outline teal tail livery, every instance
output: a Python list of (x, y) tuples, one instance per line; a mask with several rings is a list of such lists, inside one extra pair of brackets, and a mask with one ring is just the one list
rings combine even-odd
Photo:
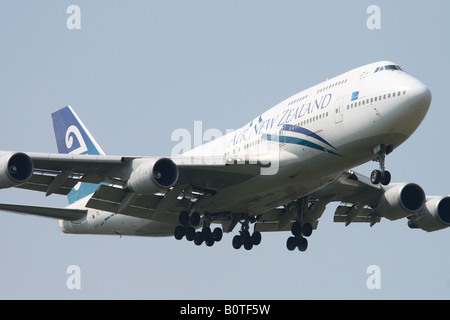
[[(52, 115), (54, 131), (57, 144), (58, 152), (62, 154), (91, 155), (105, 155), (104, 151), (101, 148), (88, 130), (74, 111), (71, 106), (67, 106), (51, 114)], [(69, 204), (75, 203), (74, 202), (94, 193), (100, 184), (84, 183), (78, 182), (68, 195)]]

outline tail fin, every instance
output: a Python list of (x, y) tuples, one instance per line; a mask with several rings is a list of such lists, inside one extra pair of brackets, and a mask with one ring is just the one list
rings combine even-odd
[[(65, 154), (78, 154), (101, 155), (105, 155), (104, 151), (100, 147), (91, 134), (73, 110), (71, 106), (67, 106), (53, 113), (52, 112), (53, 125), (57, 144), (58, 152)], [(99, 185), (100, 184), (83, 183), (79, 182), (68, 194), (68, 200), (70, 204), (95, 192)]]

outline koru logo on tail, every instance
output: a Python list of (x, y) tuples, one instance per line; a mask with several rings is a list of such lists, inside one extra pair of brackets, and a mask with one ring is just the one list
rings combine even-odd
[[(67, 130), (65, 136), (65, 142), (67, 149), (72, 151), (69, 151), (69, 154), (81, 154), (87, 151), (88, 151), (88, 149), (79, 128), (74, 125), (71, 125)], [(79, 144), (79, 147), (75, 149), (71, 150), (74, 144), (74, 137), (76, 138)]]

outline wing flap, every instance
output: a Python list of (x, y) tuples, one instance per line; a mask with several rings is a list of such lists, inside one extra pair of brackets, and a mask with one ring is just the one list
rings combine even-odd
[[(122, 214), (147, 219), (155, 219), (153, 213), (160, 201), (165, 197), (162, 195), (137, 195), (125, 206), (121, 206), (124, 201), (126, 201), (127, 197), (130, 193), (124, 189), (105, 185), (101, 185), (98, 189), (87, 202), (86, 207), (101, 210), (112, 212), (120, 212)], [(184, 204), (183, 200), (175, 200), (166, 213), (173, 211), (177, 213), (181, 211), (184, 207), (177, 204)], [(158, 220), (166, 222), (168, 218), (166, 217), (160, 217)], [(171, 222), (173, 220), (169, 218)]]
[(334, 216), (334, 222), (346, 223), (346, 226), (353, 222), (357, 222), (370, 223), (372, 227), (372, 225), (381, 221), (381, 217), (373, 215), (371, 208), (363, 207), (360, 208), (356, 205), (349, 206), (344, 204), (337, 207)]
[(348, 171), (343, 173), (337, 178), (332, 181), (327, 185), (310, 196), (320, 198), (329, 197), (334, 201), (341, 201), (341, 205), (338, 206), (334, 214), (334, 222), (338, 222), (345, 223), (347, 227), (351, 222), (361, 222), (370, 223), (371, 226), (381, 221), (381, 217), (374, 215), (372, 209), (377, 206), (379, 199), (384, 191), (379, 185), (375, 185), (371, 183), (369, 178), (352, 171)]

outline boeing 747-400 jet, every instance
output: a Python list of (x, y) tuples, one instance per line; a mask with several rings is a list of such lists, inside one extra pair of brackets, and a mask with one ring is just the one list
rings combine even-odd
[[(409, 227), (432, 231), (450, 227), (450, 196), (427, 196), (419, 185), (412, 183), (391, 183), (391, 174), (386, 169), (385, 157), (410, 137), (424, 119), (431, 102), (431, 91), (420, 81), (409, 75), (393, 62), (381, 61), (357, 68), (295, 94), (254, 118), (241, 128), (177, 156), (166, 157), (107, 156), (69, 105), (52, 115), (59, 154), (7, 151), (0, 151), (0, 188), (14, 187), (68, 196), (69, 206), (65, 208), (31, 206), (12, 204), (0, 204), (0, 210), (37, 215), (59, 219), (59, 227), (64, 233), (148, 236), (169, 236), (211, 246), (227, 233), (237, 230), (231, 242), (235, 250), (243, 247), (248, 250), (261, 243), (262, 232), (288, 231), (286, 246), (290, 250), (307, 250), (307, 239), (318, 226), (318, 222), (328, 203), (341, 201), (334, 214), (334, 221), (348, 224), (356, 222), (375, 224), (383, 218), (390, 220), (407, 218)], [(373, 159), (379, 164), (368, 178), (350, 169)]]

